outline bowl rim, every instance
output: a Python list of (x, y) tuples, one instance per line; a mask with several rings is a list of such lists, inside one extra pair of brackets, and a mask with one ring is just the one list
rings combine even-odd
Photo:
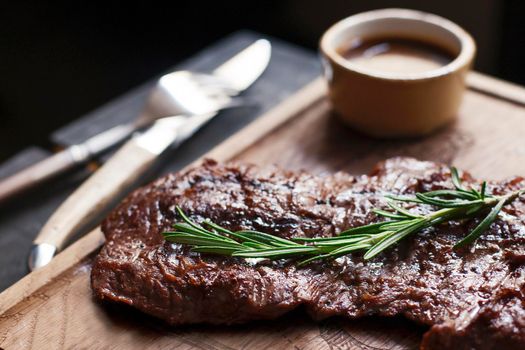
[[(396, 8), (390, 8), (364, 12), (347, 17), (333, 24), (322, 36), (320, 42), (320, 51), (334, 62), (348, 70), (364, 75), (380, 79), (398, 81), (407, 81), (432, 79), (447, 75), (453, 72), (457, 71), (471, 63), (474, 57), (476, 50), (476, 45), (471, 35), (458, 25), (449, 20), (437, 15), (415, 10)], [(414, 73), (400, 73), (382, 72), (377, 70), (369, 69), (346, 59), (337, 52), (335, 47), (331, 44), (334, 40), (335, 36), (353, 26), (366, 22), (376, 21), (382, 19), (405, 19), (431, 25), (437, 26), (451, 33), (460, 43), (460, 52), (451, 62), (439, 68), (427, 71)]]

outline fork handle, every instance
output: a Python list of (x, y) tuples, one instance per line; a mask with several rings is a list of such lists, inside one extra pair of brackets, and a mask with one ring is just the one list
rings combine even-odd
[(76, 166), (86, 162), (102, 152), (119, 143), (130, 135), (135, 129), (134, 124), (125, 124), (116, 126), (105, 131), (90, 138), (84, 142), (67, 148), (24, 169), (4, 179), (0, 180), (0, 204), (5, 202), (17, 195), (41, 184), (71, 169)]
[(67, 148), (16, 173), (0, 181), (0, 203), (3, 203), (17, 195), (41, 184), (49, 179), (62, 173), (72, 168), (79, 163), (75, 157), (74, 149)]

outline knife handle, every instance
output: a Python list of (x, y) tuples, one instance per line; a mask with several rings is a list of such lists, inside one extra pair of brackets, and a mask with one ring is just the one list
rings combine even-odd
[(4, 179), (0, 180), (0, 204), (23, 192), (35, 187), (54, 177), (67, 171), (78, 165), (83, 164), (98, 154), (119, 143), (130, 135), (137, 128), (132, 124), (122, 124), (114, 127), (92, 137), (81, 144), (73, 145), (14, 174)]
[[(123, 194), (126, 189), (140, 178), (159, 155), (145, 149), (138, 144), (135, 137), (126, 143), (123, 147), (73, 193), (63, 203), (48, 220), (34, 241), (34, 248), (39, 246), (54, 247), (54, 251), (49, 259), (53, 256), (56, 251), (61, 250), (66, 242), (81, 228), (86, 226), (94, 219), (118, 196)], [(42, 262), (38, 257), (30, 256), (29, 263), (31, 270), (40, 267)], [(31, 255), (40, 253), (34, 249)], [(48, 264), (46, 260), (42, 265)]]

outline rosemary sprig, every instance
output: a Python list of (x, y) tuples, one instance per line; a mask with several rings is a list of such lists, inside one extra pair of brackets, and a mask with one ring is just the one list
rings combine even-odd
[[(503, 207), (525, 193), (525, 190), (515, 191), (505, 195), (498, 196), (487, 193), (486, 181), (482, 183), (479, 190), (473, 188), (467, 189), (463, 187), (457, 169), (451, 167), (451, 175), (454, 189), (449, 189), (418, 193), (413, 196), (386, 196), (390, 210), (374, 209), (375, 214), (388, 220), (349, 229), (334, 237), (312, 238), (301, 237), (286, 239), (256, 231), (231, 231), (208, 220), (201, 225), (193, 221), (177, 206), (177, 210), (183, 221), (174, 225), (174, 231), (162, 233), (167, 241), (191, 246), (195, 252), (225, 255), (248, 258), (266, 258), (270, 259), (299, 258), (298, 264), (303, 265), (316, 260), (332, 259), (358, 251), (365, 251), (364, 259), (371, 259), (410, 235), (452, 220), (462, 220), (487, 215), (468, 235), (455, 244), (454, 248), (459, 248), (472, 243), (494, 222)], [(427, 205), (438, 209), (423, 215), (415, 213), (398, 204), (404, 202), (413, 203), (417, 205)]]

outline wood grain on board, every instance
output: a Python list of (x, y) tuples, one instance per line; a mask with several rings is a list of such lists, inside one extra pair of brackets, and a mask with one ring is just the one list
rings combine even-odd
[[(73, 348), (154, 349), (178, 348), (183, 349), (270, 349), (410, 349), (417, 348), (424, 329), (401, 319), (369, 319), (354, 321), (337, 318), (315, 323), (301, 310), (274, 321), (257, 322), (235, 327), (198, 326), (175, 328), (167, 327), (160, 321), (127, 308), (100, 304), (92, 298), (89, 282), (89, 274), (91, 263), (102, 240), (100, 230), (95, 230), (64, 251), (48, 266), (29, 275), (0, 295), (0, 347), (8, 349)], [(454, 164), (471, 172), (476, 176), (491, 179), (499, 179), (517, 174), (525, 174), (525, 107), (511, 96), (524, 96), (522, 88), (504, 85), (513, 93), (504, 99), (494, 93), (482, 93), (483, 89), (470, 90), (466, 95), (457, 122), (426, 138), (398, 141), (384, 141), (372, 139), (353, 131), (340, 123), (332, 114), (324, 95), (324, 85), (319, 79), (210, 152), (207, 156), (223, 161), (232, 159), (260, 164), (276, 164), (289, 169), (304, 169), (317, 173), (343, 170), (355, 174), (367, 172), (375, 162), (391, 156), (408, 156)]]

